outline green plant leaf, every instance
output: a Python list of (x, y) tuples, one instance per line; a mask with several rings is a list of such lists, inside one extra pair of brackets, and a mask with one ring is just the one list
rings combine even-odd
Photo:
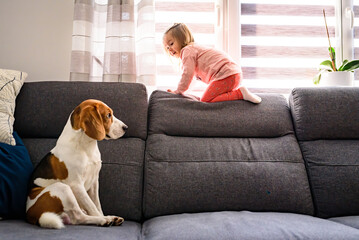
[(348, 62), (343, 66), (341, 71), (351, 71), (355, 70), (359, 68), (359, 60), (355, 60)]
[(336, 50), (332, 47), (329, 47), (328, 49), (329, 53), (332, 53), (333, 54), (333, 58), (335, 61), (335, 54), (336, 56), (335, 51)]
[(320, 62), (319, 69), (320, 70), (324, 70), (324, 69), (326, 70), (333, 71), (333, 69), (332, 62), (330, 60), (327, 60), (323, 61), (321, 64)]
[(317, 85), (318, 84), (319, 84), (321, 78), (321, 74), (324, 72), (325, 72), (329, 71), (325, 69), (322, 69), (319, 73), (315, 75), (313, 79), (313, 83)]
[(313, 79), (313, 83), (317, 85), (318, 84), (319, 84), (321, 76), (321, 75), (319, 72), (318, 75), (317, 73)]
[(330, 59), (333, 63), (334, 61), (334, 68), (336, 69), (332, 69), (336, 71), (337, 69), (336, 63), (335, 62), (336, 58), (335, 49), (333, 47), (329, 47), (328, 49), (329, 53), (329, 56), (332, 58)]
[(342, 64), (339, 68), (338, 71), (344, 71), (342, 70), (345, 65), (349, 62), (347, 59), (345, 59)]

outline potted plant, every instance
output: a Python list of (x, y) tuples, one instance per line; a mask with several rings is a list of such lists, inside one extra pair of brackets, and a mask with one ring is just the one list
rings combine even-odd
[(321, 80), (326, 82), (326, 85), (332, 85), (330, 86), (339, 85), (349, 86), (353, 85), (354, 74), (354, 70), (359, 69), (359, 60), (351, 60), (353, 61), (344, 60), (341, 66), (338, 69), (335, 64), (335, 53), (334, 49), (330, 47), (330, 52), (333, 56), (332, 60), (326, 60), (319, 64), (319, 71), (317, 75), (313, 79), (314, 84), (318, 84)]
[(359, 60), (351, 60), (353, 61), (344, 60), (339, 68), (336, 67), (336, 63), (335, 50), (331, 47), (329, 33), (326, 21), (325, 12), (323, 8), (323, 13), (324, 17), (326, 30), (329, 43), (329, 49), (328, 47), (329, 52), (330, 60), (326, 60), (321, 63), (320, 64), (318, 69), (319, 71), (313, 79), (314, 84), (319, 84), (320, 81), (324, 82), (325, 80), (325, 85), (332, 86), (352, 86), (354, 77), (354, 70), (359, 69)]

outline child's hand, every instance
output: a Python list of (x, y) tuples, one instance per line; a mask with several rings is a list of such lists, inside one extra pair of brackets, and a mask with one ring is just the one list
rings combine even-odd
[(169, 89), (166, 91), (174, 94), (182, 94), (176, 90), (174, 91), (170, 89)]
[(194, 95), (188, 94), (178, 93), (176, 89), (176, 91), (174, 91), (170, 89), (169, 89), (166, 91), (174, 94), (178, 94), (190, 99), (197, 101), (200, 101), (200, 98)]

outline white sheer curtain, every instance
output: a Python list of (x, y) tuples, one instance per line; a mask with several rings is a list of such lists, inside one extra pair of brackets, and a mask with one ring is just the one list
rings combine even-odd
[(93, 81), (116, 82), (141, 82), (148, 86), (155, 86), (156, 64), (155, 33), (154, 0), (75, 0), (75, 7), (74, 12), (70, 80), (75, 81)]

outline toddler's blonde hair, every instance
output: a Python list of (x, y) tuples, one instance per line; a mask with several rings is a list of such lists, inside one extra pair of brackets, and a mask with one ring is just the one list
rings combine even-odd
[[(169, 34), (181, 44), (181, 48), (182, 48), (192, 43), (194, 43), (194, 38), (191, 32), (187, 26), (183, 23), (175, 23), (175, 24), (165, 31), (164, 35)], [(165, 50), (168, 54), (168, 50), (166, 49)]]

